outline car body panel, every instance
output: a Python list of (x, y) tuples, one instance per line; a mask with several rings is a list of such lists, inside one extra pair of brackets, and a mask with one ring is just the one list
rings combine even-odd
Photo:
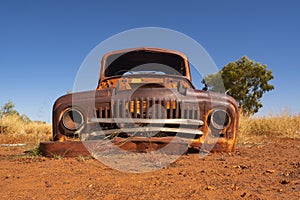
[[(188, 60), (184, 54), (173, 50), (144, 47), (116, 51), (105, 54), (102, 59), (98, 87), (94, 90), (68, 94), (58, 98), (53, 107), (53, 137), (54, 141), (74, 140), (78, 139), (87, 140), (98, 140), (109, 137), (116, 138), (128, 138), (137, 140), (137, 138), (155, 138), (156, 141), (165, 137), (178, 137), (189, 139), (189, 147), (197, 149), (205, 148), (212, 151), (220, 151), (231, 152), (235, 150), (239, 115), (238, 108), (235, 100), (228, 95), (195, 89), (192, 82)], [(212, 122), (221, 124), (221, 129), (212, 126)], [(70, 130), (66, 124), (74, 125), (75, 130)], [(122, 69), (126, 69), (119, 74), (111, 73)], [(172, 61), (166, 61), (170, 56)], [(217, 119), (222, 116), (227, 119)], [(140, 63), (144, 67), (139, 69)], [(125, 64), (123, 68), (118, 66)], [(222, 127), (223, 123), (227, 125)]]

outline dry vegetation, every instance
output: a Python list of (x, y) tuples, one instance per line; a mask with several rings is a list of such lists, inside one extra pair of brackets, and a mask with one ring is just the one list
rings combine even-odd
[(264, 138), (300, 138), (300, 114), (296, 115), (293, 115), (289, 113), (282, 113), (279, 115), (272, 115), (265, 117), (249, 117), (241, 116), (240, 118), (238, 136), (238, 144), (244, 144), (256, 142)]
[(32, 121), (27, 122), (23, 120), (22, 119), (19, 115), (15, 115), (14, 114), (10, 115), (7, 115), (3, 116), (0, 120), (0, 144), (9, 143), (9, 144), (16, 143), (37, 144), (41, 141), (45, 141), (50, 139), (51, 137), (51, 125), (41, 122), (30, 122)]
[[(249, 117), (241, 116), (240, 119), (238, 137), (238, 144), (244, 144), (256, 142), (259, 142), (261, 139), (269, 137), (290, 138), (300, 138), (300, 114), (296, 115), (292, 115), (288, 113), (283, 113), (278, 115), (263, 117)], [(25, 122), (17, 115), (8, 115), (0, 118), (0, 144), (7, 143), (16, 143), (37, 144), (41, 141), (47, 141), (51, 139), (51, 125), (46, 123), (38, 122)]]

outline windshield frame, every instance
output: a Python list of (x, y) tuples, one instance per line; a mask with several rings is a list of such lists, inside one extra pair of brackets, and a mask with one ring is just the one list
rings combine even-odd
[[(191, 77), (190, 73), (189, 64), (186, 56), (179, 52), (171, 50), (154, 48), (146, 48), (144, 47), (142, 48), (126, 49), (112, 52), (105, 54), (102, 59), (101, 64), (100, 81), (111, 77), (115, 77), (125, 75), (126, 72), (136, 68), (141, 70), (139, 71), (162, 71), (163, 73), (159, 75), (172, 75), (184, 77), (191, 81)], [(119, 70), (124, 71), (119, 74), (115, 74)], [(140, 73), (141, 76), (147, 73)], [(167, 66), (168, 67), (163, 67), (159, 65)], [(127, 68), (123, 66), (127, 64)], [(158, 73), (152, 73), (155, 74), (160, 74)]]

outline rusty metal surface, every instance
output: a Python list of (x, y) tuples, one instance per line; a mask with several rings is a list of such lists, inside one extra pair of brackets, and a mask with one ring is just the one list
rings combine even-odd
[[(124, 151), (144, 153), (152, 151), (163, 149), (163, 153), (168, 154), (182, 154), (182, 152), (186, 152), (188, 149), (188, 144), (185, 140), (171, 137), (157, 138), (149, 138), (135, 137), (126, 139), (117, 137), (110, 141), (104, 140), (76, 141), (52, 142), (41, 142), (39, 149), (43, 156), (50, 157), (54, 157), (58, 156), (65, 157), (90, 156), (92, 156), (93, 152), (99, 153), (101, 151), (110, 151), (112, 154), (114, 150), (120, 152)], [(114, 145), (115, 149), (110, 145), (107, 145), (108, 142)], [(98, 148), (92, 149), (95, 147), (99, 147), (102, 149), (96, 149)]]
[(69, 157), (86, 156), (90, 156), (90, 153), (86, 148), (81, 141), (69, 141), (61, 142), (55, 141), (57, 142), (41, 142), (39, 148), (39, 149), (43, 156), (50, 157), (60, 156), (65, 157)]
[[(211, 151), (224, 151), (231, 152), (235, 150), (238, 126), (239, 114), (237, 105), (235, 100), (228, 95), (198, 90), (191, 84), (190, 71), (187, 58), (184, 54), (171, 50), (152, 48), (137, 48), (122, 50), (108, 53), (103, 56), (99, 82), (97, 89), (90, 91), (81, 92), (65, 95), (57, 99), (53, 107), (53, 139), (56, 141), (65, 141), (85, 133), (92, 138), (97, 138), (97, 134), (102, 131), (107, 134), (119, 135), (115, 133), (127, 132), (131, 136), (139, 136), (131, 133), (140, 132), (161, 132), (170, 133), (174, 132), (190, 134), (194, 134), (195, 138), (191, 144), (192, 148), (199, 149), (204, 142), (205, 137), (220, 137)], [(106, 59), (110, 56), (116, 54), (125, 53), (131, 51), (149, 51), (163, 53), (173, 54), (182, 58), (186, 72), (185, 76), (165, 74), (146, 74), (106, 77), (103, 70), (106, 65)], [(227, 125), (221, 130), (217, 130), (212, 127), (210, 123), (211, 117), (216, 109), (221, 109), (225, 111), (230, 119)], [(72, 126), (72, 119), (71, 114), (63, 115), (72, 108), (82, 113), (82, 118)], [(56, 147), (67, 145), (64, 149), (70, 148), (75, 151), (81, 148), (80, 144), (63, 142)], [(67, 116), (66, 119), (71, 120), (66, 123), (62, 123), (62, 116)], [(163, 137), (156, 137), (156, 141), (164, 141)], [(128, 146), (134, 146), (131, 141)], [(163, 123), (163, 127), (158, 125)], [(74, 128), (76, 126), (76, 130), (70, 130)], [(137, 144), (136, 140), (133, 144)], [(57, 145), (50, 143), (53, 146)], [(51, 147), (54, 152), (55, 149)]]

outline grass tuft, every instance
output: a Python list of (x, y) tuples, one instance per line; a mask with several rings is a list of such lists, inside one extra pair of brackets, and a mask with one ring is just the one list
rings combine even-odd
[(19, 115), (15, 115), (14, 114), (10, 115), (6, 115), (1, 118), (0, 119), (0, 144), (8, 143), (9, 144), (22, 143), (33, 144), (37, 145), (41, 141), (49, 141), (51, 137), (52, 133), (51, 126), (52, 125), (41, 122), (25, 122)]
[(240, 116), (239, 128), (238, 135), (238, 143), (241, 144), (248, 143), (252, 143), (259, 140), (259, 138), (300, 138), (300, 114), (294, 115), (285, 112), (278, 115), (272, 115), (260, 117), (248, 117), (241, 115)]

